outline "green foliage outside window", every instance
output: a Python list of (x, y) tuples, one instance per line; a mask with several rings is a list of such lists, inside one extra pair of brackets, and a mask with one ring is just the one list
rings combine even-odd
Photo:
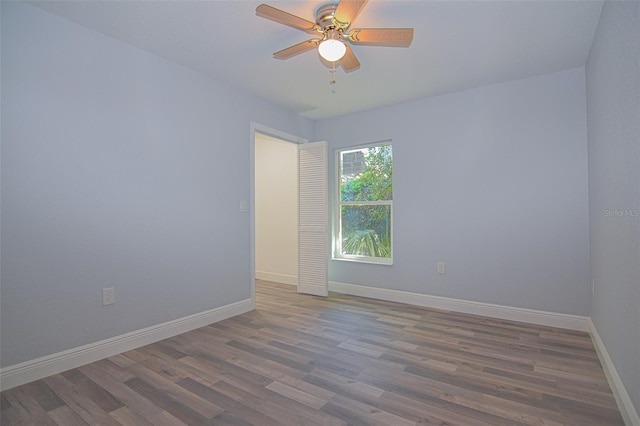
[(342, 238), (341, 245), (341, 254), (346, 255), (362, 256), (384, 258), (391, 258), (391, 212), (392, 190), (392, 145), (382, 145), (350, 151), (342, 151), (341, 156), (340, 217)]

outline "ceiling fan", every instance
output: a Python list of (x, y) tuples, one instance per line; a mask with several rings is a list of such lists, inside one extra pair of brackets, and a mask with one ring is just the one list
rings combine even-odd
[(298, 29), (315, 36), (315, 37), (276, 52), (272, 55), (278, 59), (287, 59), (298, 54), (317, 48), (321, 57), (334, 64), (338, 62), (346, 72), (356, 70), (360, 64), (349, 44), (400, 47), (407, 47), (411, 44), (413, 37), (413, 28), (350, 28), (352, 23), (366, 4), (368, 0), (342, 0), (337, 3), (329, 3), (319, 6), (316, 11), (315, 22), (310, 21), (268, 5), (262, 4), (256, 8), (256, 15)]

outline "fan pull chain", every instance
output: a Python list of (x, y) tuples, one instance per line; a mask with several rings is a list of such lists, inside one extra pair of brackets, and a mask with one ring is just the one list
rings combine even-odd
[(330, 75), (331, 77), (329, 83), (332, 90), (332, 93), (336, 93), (335, 87), (336, 81), (336, 62), (333, 62), (330, 71)]

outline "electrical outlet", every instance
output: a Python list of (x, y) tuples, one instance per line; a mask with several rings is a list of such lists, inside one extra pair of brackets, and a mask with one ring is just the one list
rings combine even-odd
[(440, 274), (445, 274), (446, 272), (446, 263), (444, 262), (438, 262), (437, 265), (437, 273)]
[(116, 288), (113, 287), (109, 288), (103, 288), (102, 291), (102, 305), (105, 306), (110, 305), (115, 303), (115, 289)]

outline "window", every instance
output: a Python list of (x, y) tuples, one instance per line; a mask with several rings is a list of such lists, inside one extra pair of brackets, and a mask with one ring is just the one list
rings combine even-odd
[(336, 215), (334, 237), (334, 258), (388, 264), (392, 262), (392, 144), (382, 144), (339, 150), (337, 154), (338, 186)]

